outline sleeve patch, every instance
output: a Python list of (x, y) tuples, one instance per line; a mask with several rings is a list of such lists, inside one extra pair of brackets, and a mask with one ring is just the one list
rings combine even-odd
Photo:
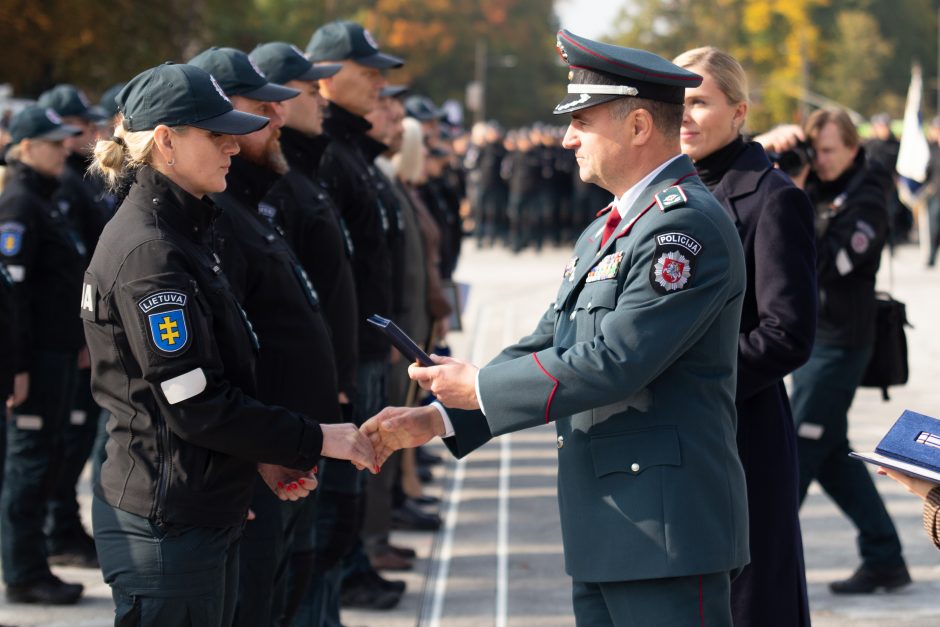
[(183, 374), (165, 381), (161, 382), (161, 388), (169, 404), (176, 404), (194, 397), (206, 389), (207, 381), (203, 368), (197, 368)]
[(655, 195), (655, 201), (660, 211), (664, 212), (676, 207), (682, 206), (686, 204), (688, 199), (684, 191), (679, 185), (674, 185), (661, 191)]
[(686, 287), (694, 276), (696, 259), (702, 249), (702, 245), (692, 237), (686, 234), (677, 232), (659, 234), (655, 236), (656, 246), (653, 257), (653, 264), (650, 271), (650, 284), (656, 292), (663, 295), (678, 291)]
[(181, 292), (173, 291), (162, 291), (148, 295), (137, 303), (138, 308), (143, 312), (146, 318), (146, 327), (149, 331), (151, 341), (158, 354), (166, 356), (176, 356), (184, 354), (192, 342), (188, 330), (186, 310), (187, 295)]
[(95, 284), (86, 276), (85, 282), (83, 283), (80, 310), (80, 315), (82, 319), (88, 320), (93, 322), (97, 320), (97, 289)]
[(857, 254), (863, 254), (868, 250), (871, 240), (867, 234), (861, 230), (857, 230), (851, 237), (850, 244), (853, 251)]
[(16, 255), (21, 251), (23, 235), (25, 231), (25, 226), (17, 222), (7, 222), (0, 225), (0, 253), (4, 256), (11, 257)]

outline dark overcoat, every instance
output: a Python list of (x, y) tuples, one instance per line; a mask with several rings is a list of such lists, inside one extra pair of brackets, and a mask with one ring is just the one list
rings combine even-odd
[(773, 168), (761, 145), (749, 142), (712, 192), (729, 213), (740, 235), (745, 254), (747, 281), (741, 320), (736, 404), (738, 416), (737, 444), (747, 481), (751, 561), (732, 585), (732, 605), (735, 627), (794, 627), (810, 624), (798, 511), (798, 463), (795, 430), (783, 378), (807, 360), (814, 341), (816, 318), (816, 285), (814, 213), (806, 193), (794, 186), (786, 175)]

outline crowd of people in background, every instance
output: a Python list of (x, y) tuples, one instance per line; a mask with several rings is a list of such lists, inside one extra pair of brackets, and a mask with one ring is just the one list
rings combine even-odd
[[(252, 476), (253, 495), (241, 550), (233, 624), (338, 625), (340, 606), (386, 610), (400, 603), (406, 584), (381, 574), (414, 568), (415, 550), (389, 542), (392, 529), (434, 532), (442, 526), (435, 498), (424, 493), (441, 459), (420, 449), (399, 451), (374, 475), (341, 460), (364, 461), (350, 433), (341, 447), (328, 425), (359, 425), (388, 405), (415, 406), (431, 400), (408, 378), (407, 363), (365, 318), (373, 313), (393, 319), (428, 352), (445, 353), (451, 313), (460, 305), (453, 282), (465, 237), (482, 249), (500, 244), (513, 252), (570, 245), (611, 201), (611, 193), (581, 180), (574, 152), (563, 146), (565, 127), (542, 125), (506, 130), (495, 121), (475, 123), (468, 131), (453, 125), (431, 98), (386, 81), (383, 72), (405, 62), (381, 52), (361, 25), (339, 21), (317, 29), (305, 51), (277, 41), (247, 52), (213, 47), (190, 59), (233, 110), (269, 120), (263, 128), (235, 135), (222, 189), (203, 190), (224, 217), (200, 223), (160, 213), (168, 183), (150, 159), (159, 146), (173, 112), (154, 112), (140, 91), (176, 66), (161, 66), (106, 91), (95, 105), (75, 85), (57, 85), (5, 119), (0, 137), (5, 161), (0, 212), (0, 339), (0, 397), (8, 399), (0, 493), (0, 548), (8, 601), (68, 605), (81, 599), (82, 586), (58, 580), (50, 566), (101, 568), (114, 593), (119, 618), (163, 611), (141, 604), (146, 586), (125, 564), (144, 557), (130, 549), (129, 534), (162, 541), (193, 520), (166, 512), (166, 488), (204, 480), (166, 450), (175, 422), (158, 417), (191, 400), (191, 380), (173, 376), (166, 400), (149, 406), (156, 436), (143, 447), (134, 439), (136, 411), (122, 405), (115, 388), (134, 385), (110, 373), (103, 326), (110, 315), (106, 263), (116, 263), (98, 241), (117, 242), (121, 213), (152, 191), (154, 216), (182, 230), (210, 230), (211, 263), (237, 299), (254, 346), (255, 372), (245, 372), (259, 402), (299, 413), (323, 425), (312, 474)], [(831, 431), (840, 438), (810, 461), (808, 451), (827, 443), (814, 436), (809, 406), (834, 399), (818, 369), (843, 363), (839, 408), (843, 423), (869, 353), (870, 314), (850, 338), (843, 318), (860, 315), (852, 295), (872, 290), (883, 242), (905, 242), (912, 225), (909, 211), (891, 191), (885, 223), (863, 215), (847, 226), (819, 276), (852, 311), (835, 317), (830, 334), (807, 331), (794, 381), (794, 412), (804, 469), (784, 530), (797, 548), (792, 566), (802, 574), (797, 509), (814, 475), (843, 499), (865, 542), (880, 534), (854, 578), (833, 584), (835, 593), (898, 588), (910, 582), (896, 532), (870, 480), (849, 481), (866, 488), (866, 512), (856, 515), (849, 491), (825, 471), (831, 449), (846, 463), (845, 423)], [(815, 156), (800, 165), (813, 205), (835, 205), (857, 191), (853, 177), (862, 172), (872, 198), (852, 199), (875, 213), (897, 158), (896, 143), (884, 118), (873, 119), (874, 139), (860, 151), (856, 131), (835, 113), (811, 128), (810, 144), (825, 141), (821, 130), (838, 129), (832, 144), (850, 158), (827, 173)], [(161, 359), (200, 341), (195, 314), (166, 309), (173, 289), (150, 285), (133, 296), (137, 309), (167, 314), (151, 327), (144, 321), (136, 331)], [(754, 157), (763, 168), (764, 154), (740, 138), (742, 116), (725, 143), (691, 159), (716, 176), (705, 183), (716, 193), (734, 158)], [(939, 133), (932, 138), (930, 266), (940, 246)], [(90, 459), (95, 497), (95, 533), (89, 533), (81, 519), (76, 487)], [(767, 378), (782, 421), (794, 421), (780, 378), (798, 365)], [(195, 432), (173, 435), (197, 452), (205, 470), (219, 463)], [(763, 140), (774, 157), (792, 152), (802, 129)], [(862, 286), (844, 291), (845, 277), (867, 263)], [(296, 314), (277, 299), (297, 286)], [(791, 590), (806, 613), (805, 579)], [(147, 481), (133, 494), (136, 468), (146, 466)], [(181, 568), (192, 555), (183, 547), (172, 557)], [(198, 616), (198, 607), (186, 607), (164, 616)], [(807, 276), (816, 274), (812, 252), (807, 254)], [(198, 289), (181, 297), (202, 305)], [(177, 155), (159, 162), (172, 173)], [(814, 243), (811, 224), (804, 235), (809, 250)], [(146, 150), (134, 142), (147, 130)], [(234, 524), (211, 519), (209, 528)]]

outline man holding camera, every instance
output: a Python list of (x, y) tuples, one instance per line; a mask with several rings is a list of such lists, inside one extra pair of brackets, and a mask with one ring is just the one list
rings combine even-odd
[(875, 281), (888, 231), (887, 194), (883, 179), (868, 164), (854, 124), (844, 110), (827, 108), (814, 111), (803, 128), (785, 125), (755, 139), (768, 149), (781, 153), (782, 161), (792, 151), (810, 156), (802, 171), (791, 175), (796, 183), (805, 189), (816, 208), (817, 264), (819, 298), (816, 340), (808, 363), (794, 372), (791, 399), (797, 428), (800, 465), (800, 497), (802, 501), (814, 477), (858, 529), (862, 564), (850, 578), (829, 584), (833, 594), (873, 593), (880, 588), (890, 591), (911, 583), (902, 554), (898, 534), (864, 464), (847, 456), (850, 450), (847, 434), (848, 411), (868, 364), (875, 337)]

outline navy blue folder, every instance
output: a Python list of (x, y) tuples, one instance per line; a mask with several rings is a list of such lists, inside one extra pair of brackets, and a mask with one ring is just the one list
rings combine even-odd
[(940, 484), (940, 420), (906, 409), (896, 422), (881, 440), (873, 453), (850, 453), (850, 455), (867, 462), (895, 469), (910, 475), (928, 480)]
[(412, 362), (417, 362), (424, 366), (432, 366), (434, 365), (429, 356), (404, 332), (393, 321), (375, 314), (366, 319), (367, 321), (375, 326), (384, 333), (399, 352)]

